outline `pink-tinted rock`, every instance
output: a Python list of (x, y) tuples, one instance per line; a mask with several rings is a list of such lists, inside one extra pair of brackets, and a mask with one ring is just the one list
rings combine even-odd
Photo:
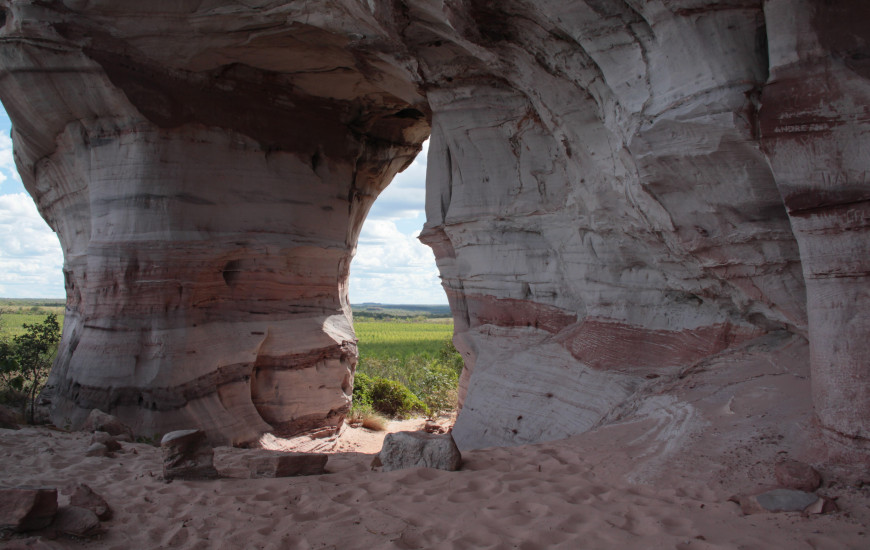
[(320, 453), (297, 453), (259, 450), (254, 452), (248, 461), (250, 472), (252, 478), (272, 478), (317, 475), (325, 474), (325, 467), (328, 460), (328, 455)]
[(60, 534), (77, 537), (91, 537), (101, 534), (104, 530), (96, 514), (91, 510), (73, 505), (61, 507), (58, 511), (51, 528)]
[(107, 446), (103, 443), (95, 442), (88, 447), (85, 452), (85, 456), (90, 457), (104, 457), (109, 455), (109, 451)]
[(16, 531), (28, 531), (40, 529), (50, 525), (58, 509), (56, 488), (14, 487), (1, 487), (0, 492), (0, 530), (10, 529)]
[(90, 441), (92, 445), (98, 443), (104, 445), (109, 452), (117, 451), (121, 449), (121, 445), (119, 441), (114, 438), (113, 436), (106, 432), (96, 431), (92, 436)]
[(68, 309), (60, 351), (44, 395), (52, 400), (54, 420), (79, 426), (93, 407), (110, 412), (145, 436), (199, 425), (213, 442), (247, 443), (265, 432), (335, 431), (348, 411), (357, 352), (350, 319), (348, 270), (362, 222), (374, 198), (411, 159), (430, 130), (424, 241), (432, 247), (455, 318), (455, 343), (466, 361), (459, 392), (463, 407), (453, 431), (461, 448), (520, 444), (569, 436), (610, 421), (635, 406), (656, 379), (671, 380), (765, 333), (785, 331), (810, 338), (815, 409), (830, 440), (870, 456), (870, 348), (867, 185), (870, 88), (866, 46), (867, 2), (792, 0), (757, 2), (463, 2), (362, 2), (288, 3), (277, 10), (262, 10), (259, 3), (160, 3), (141, 11), (97, 0), (65, 3), (11, 3), (0, 36), (0, 95), (13, 123), (15, 155), (24, 183), (64, 246)]
[(777, 481), (782, 487), (802, 491), (812, 492), (819, 488), (822, 480), (820, 474), (808, 464), (799, 461), (791, 460), (784, 460), (776, 464), (774, 470)]
[(167, 481), (174, 479), (206, 479), (218, 477), (218, 473), (213, 464), (214, 451), (203, 431), (199, 430), (178, 430), (167, 434), (162, 438), (161, 443), (163, 462), (163, 478)]
[(866, 313), (870, 307), (870, 188), (867, 177), (870, 172), (870, 119), (867, 115), (870, 100), (870, 58), (867, 54), (867, 33), (864, 23), (870, 15), (870, 4), (857, 0), (820, 4), (806, 0), (774, 0), (765, 3), (765, 14), (774, 25), (769, 35), (770, 77), (763, 91), (760, 118), (761, 137), (801, 251), (801, 263), (806, 284), (814, 405), (821, 424), (831, 438), (870, 451), (870, 317)]
[(23, 420), (20, 414), (13, 409), (4, 405), (0, 405), (0, 428), (5, 429), (16, 430), (20, 429), (19, 423), (20, 425)]
[(112, 511), (105, 499), (96, 493), (87, 485), (82, 483), (77, 485), (70, 497), (70, 505), (87, 509), (93, 512), (99, 520), (104, 521), (110, 519), (112, 515)]
[(97, 409), (93, 409), (88, 416), (81, 428), (82, 431), (93, 432), (104, 432), (111, 436), (132, 435), (131, 428), (112, 415), (103, 412)]
[[(6, 7), (2, 38), (2, 97), (13, 120), (16, 154), (25, 183), (62, 241), (68, 300), (62, 344), (44, 396), (51, 397), (54, 421), (79, 426), (93, 407), (113, 413), (143, 437), (199, 425), (216, 444), (250, 442), (264, 432), (297, 433), (341, 425), (349, 406), (357, 351), (350, 318), (347, 283), (351, 257), (368, 208), (393, 175), (410, 163), (428, 133), (428, 106), (416, 84), (418, 69), (399, 42), (399, 26), (391, 9), (381, 6), (373, 16), (363, 4), (343, 1), (317, 9), (313, 19), (310, 5), (289, 3), (273, 14), (256, 4), (192, 8), (185, 3), (131, 11), (103, 1), (65, 6), (16, 3)], [(207, 29), (199, 46), (190, 40), (192, 27)], [(46, 40), (65, 46), (48, 50), (33, 45)], [(153, 41), (154, 31), (165, 38), (160, 45)]]

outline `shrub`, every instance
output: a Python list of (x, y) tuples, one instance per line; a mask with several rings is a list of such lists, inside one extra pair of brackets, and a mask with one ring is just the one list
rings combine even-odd
[(24, 409), (29, 405), (29, 418), (32, 423), (35, 418), (35, 405), (36, 397), (44, 384), (56, 352), (60, 336), (60, 328), (55, 314), (51, 314), (41, 323), (23, 325), (24, 333), (13, 337), (11, 343), (7, 340), (0, 341), (0, 378), (6, 391), (17, 392), (24, 395)]
[(428, 413), (429, 409), (424, 402), (400, 382), (381, 377), (371, 377), (363, 373), (358, 372), (355, 377), (353, 396), (354, 404), (351, 414), (364, 415), (368, 406), (375, 412), (392, 417), (404, 417), (416, 412), (423, 413)]
[(428, 413), (428, 407), (402, 383), (384, 378), (376, 378), (372, 380), (371, 395), (371, 402), (374, 409), (378, 412), (393, 417), (406, 417), (415, 412)]

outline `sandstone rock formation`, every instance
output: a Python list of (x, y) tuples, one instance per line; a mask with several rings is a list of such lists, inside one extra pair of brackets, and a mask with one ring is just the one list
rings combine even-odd
[(271, 429), (286, 433), (340, 424), (349, 406), (356, 352), (348, 302), (348, 268), (364, 218), (377, 193), (415, 156), (428, 133), (428, 106), (414, 83), (416, 66), (367, 6), (354, 2), (317, 4), (261, 2), (244, 4), (191, 1), (152, 4), (100, 0), (52, 3), (6, 2), (2, 41), (2, 99), (13, 121), (16, 158), (24, 181), (47, 221), (58, 232), (64, 252), (68, 302), (61, 350), (49, 382), (55, 422), (77, 426), (94, 407), (122, 418), (139, 434), (150, 436), (194, 425), (202, 426), (214, 440), (244, 443)]
[(215, 478), (219, 475), (213, 464), (214, 450), (208, 443), (206, 435), (202, 430), (191, 429), (193, 430), (178, 430), (165, 434), (160, 443), (163, 459), (163, 478), (167, 481), (175, 479), (204, 479)]
[(50, 381), (55, 417), (77, 423), (93, 407), (127, 420), (138, 434), (201, 425), (211, 437), (241, 443), (269, 429), (292, 433), (340, 423), (348, 404), (356, 353), (348, 305), (347, 269), (367, 207), (431, 132), (424, 241), (433, 248), (456, 321), (455, 342), (467, 360), (460, 393), (464, 405), (453, 434), (461, 448), (516, 444), (563, 437), (625, 415), (654, 377), (680, 376), (714, 354), (772, 331), (787, 331), (810, 339), (815, 408), (822, 428), (846, 455), (868, 449), (870, 410), (867, 185), (870, 90), (868, 8), (859, 0), (650, 0), (503, 0), (331, 0), (320, 2), (190, 0), (153, 3), (66, 0), (52, 4), (5, 0), (0, 96), (13, 121), (17, 161), (26, 185), (63, 243), (69, 308), (62, 349)]

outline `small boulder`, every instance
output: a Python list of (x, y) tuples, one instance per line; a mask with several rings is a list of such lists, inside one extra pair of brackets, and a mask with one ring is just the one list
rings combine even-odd
[(57, 533), (77, 537), (91, 537), (100, 534), (104, 531), (96, 514), (90, 510), (76, 506), (64, 506), (59, 509), (52, 525), (52, 527)]
[(85, 452), (85, 456), (90, 457), (103, 457), (108, 456), (109, 452), (107, 446), (101, 443), (92, 443)]
[(87, 418), (81, 429), (82, 431), (91, 432), (106, 432), (113, 436), (121, 436), (123, 433), (132, 438), (132, 430), (115, 417), (97, 409), (93, 409)]
[(0, 531), (9, 529), (20, 532), (40, 529), (48, 526), (52, 521), (58, 509), (56, 488), (18, 487), (0, 487)]
[(121, 449), (121, 443), (110, 434), (106, 432), (97, 431), (93, 433), (90, 444), (99, 443), (105, 446), (110, 453)]
[(70, 505), (87, 509), (93, 512), (100, 521), (105, 521), (111, 518), (112, 512), (105, 499), (96, 493), (87, 485), (82, 483), (75, 488), (70, 498)]
[(384, 472), (408, 468), (425, 467), (451, 471), (458, 470), (461, 464), (461, 455), (451, 434), (430, 434), (422, 432), (399, 432), (387, 434), (384, 440), (383, 446), (378, 456)]
[(248, 461), (250, 472), (252, 478), (269, 478), (320, 475), (325, 473), (325, 466), (328, 460), (328, 455), (320, 453), (297, 453), (261, 450), (256, 452)]
[(782, 487), (799, 491), (811, 492), (817, 490), (821, 484), (821, 477), (819, 473), (808, 464), (794, 460), (784, 460), (776, 464), (774, 470), (775, 476), (778, 482)]
[(213, 464), (214, 451), (207, 441), (205, 433), (200, 430), (181, 430), (168, 433), (161, 439), (161, 446), (163, 454), (163, 477), (167, 481), (177, 478), (182, 479), (205, 479), (218, 477), (218, 473)]
[(443, 434), (447, 432), (447, 431), (443, 426), (439, 425), (436, 421), (430, 420), (426, 420), (423, 430), (427, 433), (439, 434)]
[(747, 515), (752, 514), (771, 512), (802, 512), (813, 509), (820, 499), (817, 494), (787, 489), (776, 489), (756, 495), (735, 497), (729, 499), (739, 504), (743, 513)]
[(20, 429), (20, 425), (23, 420), (19, 414), (13, 409), (4, 405), (0, 405), (0, 428), (5, 429), (16, 430)]

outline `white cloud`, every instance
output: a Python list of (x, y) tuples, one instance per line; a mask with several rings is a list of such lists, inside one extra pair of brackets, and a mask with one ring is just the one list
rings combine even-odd
[(21, 180), (14, 162), (12, 141), (7, 132), (0, 132), (0, 184), (8, 180), (19, 182), (20, 184)]
[(416, 239), (423, 225), (405, 233), (400, 230), (395, 222), (419, 219), (424, 210), (427, 142), (423, 150), (408, 169), (398, 175), (376, 201), (362, 229), (355, 258), (351, 268), (350, 287), (350, 298), (352, 303), (369, 302), (415, 304), (441, 304), (446, 302), (432, 251)]
[(25, 193), (0, 195), (0, 268), (0, 296), (13, 298), (34, 297), (60, 298), (65, 296), (62, 269), (63, 260), (62, 253), (57, 237), (38, 214), (36, 207), (31, 198)]
[(426, 159), (428, 152), (428, 139), (423, 145), (423, 149), (408, 168), (396, 176), (393, 181), (380, 195), (373, 206), (367, 220), (389, 220), (412, 219), (418, 217), (425, 210), (425, 193)]

